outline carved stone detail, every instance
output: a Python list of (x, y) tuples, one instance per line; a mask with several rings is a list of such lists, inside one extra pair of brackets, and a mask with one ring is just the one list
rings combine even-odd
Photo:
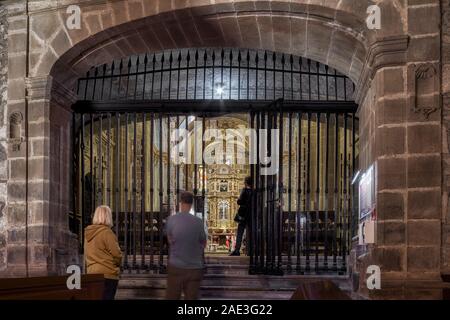
[(408, 87), (410, 94), (410, 105), (413, 112), (422, 114), (427, 121), (433, 113), (437, 112), (440, 108), (439, 79), (437, 67), (433, 64), (427, 63), (418, 65), (414, 64), (410, 66), (409, 75), (410, 73)]

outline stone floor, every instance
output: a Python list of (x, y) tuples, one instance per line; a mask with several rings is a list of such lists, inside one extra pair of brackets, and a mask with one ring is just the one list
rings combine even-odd
[[(336, 283), (342, 290), (351, 295), (351, 286), (347, 275), (323, 275), (319, 276), (307, 275), (286, 275), (282, 276), (260, 275), (248, 275), (248, 257), (231, 257), (219, 255), (211, 255), (206, 257), (207, 271), (201, 287), (201, 299), (205, 300), (212, 299), (217, 299), (224, 300), (229, 299), (250, 300), (254, 299), (269, 300), (285, 300), (290, 299), (292, 295), (300, 284), (304, 281), (315, 279), (329, 279)], [(167, 280), (165, 274), (159, 274), (139, 273), (135, 272), (129, 273), (125, 272), (121, 277), (116, 299), (163, 299), (165, 294)]]

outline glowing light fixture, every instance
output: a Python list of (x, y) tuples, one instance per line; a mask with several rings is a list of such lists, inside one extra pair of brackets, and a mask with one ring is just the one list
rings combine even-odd
[(219, 83), (216, 87), (216, 94), (221, 96), (223, 95), (225, 91), (225, 87), (224, 83)]

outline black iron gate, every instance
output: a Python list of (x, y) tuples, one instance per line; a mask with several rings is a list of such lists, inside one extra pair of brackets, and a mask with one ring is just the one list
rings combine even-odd
[[(353, 219), (356, 213), (356, 204), (354, 190), (351, 181), (356, 167), (357, 149), (357, 120), (354, 113), (335, 111), (315, 112), (311, 110), (295, 110), (284, 108), (282, 102), (277, 102), (272, 110), (251, 114), (251, 125), (258, 130), (268, 129), (268, 153), (278, 157), (279, 169), (273, 174), (261, 173), (266, 168), (260, 162), (252, 167), (252, 175), (255, 187), (252, 219), (250, 227), (250, 272), (255, 273), (281, 274), (294, 272), (299, 274), (318, 273), (346, 273), (346, 259), (350, 250), (351, 240), (355, 227)], [(270, 142), (277, 131), (276, 144)], [(263, 145), (258, 140), (257, 149)]]
[[(191, 190), (195, 196), (195, 214), (205, 220), (208, 192), (206, 181), (207, 166), (202, 155), (208, 142), (202, 138), (210, 120), (220, 115), (239, 114), (248, 118), (248, 127), (258, 132), (249, 143), (249, 149), (256, 151), (257, 159), (249, 165), (255, 188), (252, 220), (248, 231), (247, 252), (250, 257), (250, 271), (256, 273), (307, 273), (345, 272), (352, 232), (355, 202), (351, 182), (358, 154), (357, 107), (351, 100), (354, 87), (350, 79), (326, 66), (304, 58), (252, 51), (204, 49), (193, 53), (187, 50), (134, 57), (90, 70), (85, 78), (80, 79), (78, 86), (79, 100), (74, 106), (74, 204), (75, 218), (71, 224), (83, 240), (83, 228), (88, 225), (96, 205), (107, 204), (113, 209), (114, 228), (125, 255), (123, 269), (164, 273), (166, 265), (167, 246), (163, 232), (165, 220), (175, 210), (180, 190)], [(275, 172), (258, 157), (262, 151), (278, 163)], [(176, 129), (183, 129), (193, 138), (184, 140), (171, 134)], [(174, 153), (185, 161), (172, 161)]]

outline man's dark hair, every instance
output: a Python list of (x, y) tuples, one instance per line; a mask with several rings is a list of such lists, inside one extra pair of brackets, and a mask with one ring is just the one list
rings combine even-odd
[(251, 176), (247, 176), (244, 181), (246, 185), (251, 186), (253, 185), (252, 177)]
[(193, 201), (194, 197), (192, 193), (188, 191), (182, 191), (180, 194), (180, 202), (182, 203), (189, 204), (193, 204)]

